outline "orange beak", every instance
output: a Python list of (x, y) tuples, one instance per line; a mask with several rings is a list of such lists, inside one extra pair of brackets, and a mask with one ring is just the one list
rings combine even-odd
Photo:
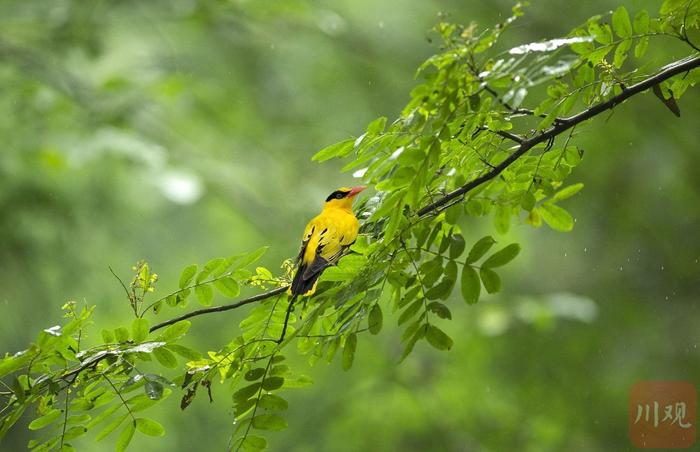
[(366, 186), (356, 186), (351, 189), (347, 196), (348, 197), (350, 198), (353, 197), (361, 192), (367, 188)]

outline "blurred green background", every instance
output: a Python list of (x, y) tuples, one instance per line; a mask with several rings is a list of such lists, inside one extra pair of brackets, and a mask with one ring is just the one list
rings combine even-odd
[[(416, 66), (438, 48), (427, 38), (439, 12), (449, 13), (452, 21), (490, 26), (508, 16), (511, 2), (405, 0), (400, 2), (358, 0), (320, 1), (154, 1), (6, 0), (0, 3), (0, 214), (0, 351), (23, 350), (39, 330), (60, 322), (60, 306), (68, 299), (97, 306), (96, 324), (111, 328), (129, 322), (129, 309), (107, 265), (127, 279), (135, 261), (145, 258), (159, 275), (162, 292), (174, 287), (181, 268), (188, 264), (270, 245), (264, 264), (273, 269), (296, 252), (301, 229), (334, 187), (352, 184), (351, 174), (340, 175), (338, 161), (318, 166), (309, 157), (324, 146), (356, 134), (378, 115), (395, 117), (408, 99)], [(681, 100), (682, 119), (676, 119), (652, 96), (638, 97), (581, 130), (577, 142), (587, 153), (570, 182), (584, 182), (587, 188), (566, 204), (577, 220), (574, 232), (566, 234), (520, 225), (499, 240), (520, 240), (525, 251), (505, 272), (505, 291), (469, 308), (456, 296), (449, 302), (455, 318), (445, 329), (456, 340), (453, 350), (441, 354), (422, 343), (404, 363), (396, 365), (402, 349), (396, 326), (386, 327), (379, 337), (361, 337), (354, 368), (343, 373), (338, 362), (305, 369), (317, 384), (290, 394), (289, 430), (269, 435), (271, 450), (312, 451), (403, 450), (630, 450), (627, 434), (627, 395), (634, 382), (651, 379), (698, 381), (700, 257), (700, 156), (697, 145), (700, 105), (698, 93), (690, 92)], [(155, 414), (166, 426), (166, 438), (137, 437), (131, 449), (157, 451), (224, 450), (231, 430), (232, 412), (229, 388), (215, 385), (213, 405), (201, 395), (185, 413), (179, 410), (177, 392)], [(616, 8), (619, 2), (596, 0), (574, 4), (548, 0), (534, 2), (506, 38), (513, 44), (560, 36), (592, 15)], [(242, 313), (230, 312), (196, 320), (186, 342), (202, 350), (218, 348), (235, 336)], [(663, 63), (688, 53), (670, 40), (653, 42), (650, 51)], [(31, 436), (20, 422), (0, 446), (2, 450), (22, 450)], [(491, 229), (488, 221), (461, 225), (472, 241)], [(76, 444), (87, 450), (112, 450), (113, 437), (96, 444), (89, 437)], [(625, 1), (632, 14), (641, 8), (658, 9), (656, 1)]]

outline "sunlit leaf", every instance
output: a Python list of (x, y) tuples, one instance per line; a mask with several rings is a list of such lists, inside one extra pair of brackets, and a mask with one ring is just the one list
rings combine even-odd
[(214, 294), (210, 286), (208, 285), (199, 285), (195, 287), (195, 295), (197, 296), (198, 302), (202, 305), (207, 306), (211, 306)]
[(194, 277), (197, 272), (197, 268), (198, 268), (196, 264), (191, 264), (183, 269), (179, 279), (179, 288), (183, 288), (187, 287)]
[(136, 427), (135, 422), (132, 421), (127, 424), (121, 432), (115, 444), (115, 452), (122, 452), (126, 450), (132, 439), (135, 432)]
[(165, 433), (165, 431), (161, 424), (154, 420), (147, 418), (137, 418), (135, 422), (135, 426), (138, 431), (147, 435), (152, 436), (163, 436)]
[(233, 298), (237, 297), (240, 293), (240, 287), (238, 283), (234, 279), (230, 277), (224, 277), (224, 278), (217, 280), (214, 284), (217, 289), (225, 296), (229, 298)]
[(350, 153), (353, 149), (355, 139), (349, 139), (331, 145), (317, 152), (312, 158), (313, 161), (323, 162), (332, 158), (337, 157), (343, 157)]
[(496, 252), (483, 262), (481, 266), (483, 268), (493, 268), (502, 266), (508, 263), (512, 260), (519, 254), (521, 250), (521, 246), (517, 243), (513, 243)]
[(149, 329), (150, 325), (148, 320), (144, 318), (136, 318), (132, 323), (132, 337), (135, 343), (139, 343), (145, 340), (149, 333)]
[(544, 203), (537, 209), (542, 218), (552, 229), (565, 232), (572, 230), (574, 224), (572, 216), (564, 209), (554, 204), (548, 203)]
[(629, 38), (632, 34), (632, 27), (629, 16), (628, 12), (624, 6), (619, 6), (615, 11), (612, 16), (612, 23), (613, 29), (617, 35), (621, 38)]
[(476, 242), (472, 247), (465, 261), (470, 264), (475, 262), (485, 255), (496, 242), (491, 236), (485, 236)]

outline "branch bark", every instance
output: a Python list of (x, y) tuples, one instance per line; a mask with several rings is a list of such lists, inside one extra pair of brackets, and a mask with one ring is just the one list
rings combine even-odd
[(193, 317), (216, 312), (222, 312), (235, 309), (242, 306), (259, 301), (284, 293), (288, 288), (288, 286), (284, 286), (270, 291), (246, 298), (230, 304), (201, 309), (193, 311), (152, 326), (149, 331), (152, 332), (173, 324), (179, 321)]
[(466, 183), (466, 184), (418, 210), (417, 215), (422, 218), (453, 200), (496, 177), (535, 145), (548, 141), (580, 123), (592, 118), (601, 113), (613, 108), (627, 99), (648, 89), (674, 76), (691, 70), (700, 67), (700, 56), (696, 56), (683, 59), (668, 65), (655, 75), (625, 89), (618, 95), (592, 106), (573, 116), (561, 119), (538, 135), (522, 141), (517, 149), (505, 160), (486, 173)]

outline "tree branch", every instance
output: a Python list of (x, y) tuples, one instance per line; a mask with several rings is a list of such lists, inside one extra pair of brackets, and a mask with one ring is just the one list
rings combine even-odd
[(531, 138), (523, 140), (518, 148), (507, 158), (488, 172), (466, 183), (466, 184), (418, 210), (417, 215), (423, 217), (454, 199), (464, 195), (473, 189), (496, 177), (534, 146), (552, 139), (580, 123), (592, 118), (605, 111), (613, 108), (627, 99), (648, 89), (678, 74), (700, 67), (700, 56), (695, 55), (675, 62), (666, 66), (655, 75), (625, 89), (619, 94), (605, 101), (592, 106), (573, 116), (561, 119), (552, 126), (541, 133)]
[[(516, 142), (520, 145), (511, 155), (498, 165), (492, 166), (491, 170), (418, 210), (418, 216), (423, 217), (494, 178), (537, 144), (549, 141), (578, 124), (616, 106), (629, 98), (646, 90), (678, 74), (700, 67), (700, 55), (680, 60), (669, 65), (655, 75), (625, 89), (620, 94), (593, 106), (571, 117), (558, 119), (553, 125), (538, 135), (527, 139), (515, 134), (500, 131), (494, 132)], [(150, 332), (155, 331), (185, 319), (211, 313), (231, 310), (284, 293), (289, 287), (286, 286), (243, 299), (234, 303), (196, 310), (152, 326)]]
[(196, 310), (182, 315), (152, 326), (149, 331), (152, 332), (173, 324), (179, 321), (193, 317), (215, 312), (222, 312), (234, 309), (255, 302), (259, 301), (284, 293), (288, 288), (288, 286), (284, 286), (270, 291), (246, 298), (234, 303)]

